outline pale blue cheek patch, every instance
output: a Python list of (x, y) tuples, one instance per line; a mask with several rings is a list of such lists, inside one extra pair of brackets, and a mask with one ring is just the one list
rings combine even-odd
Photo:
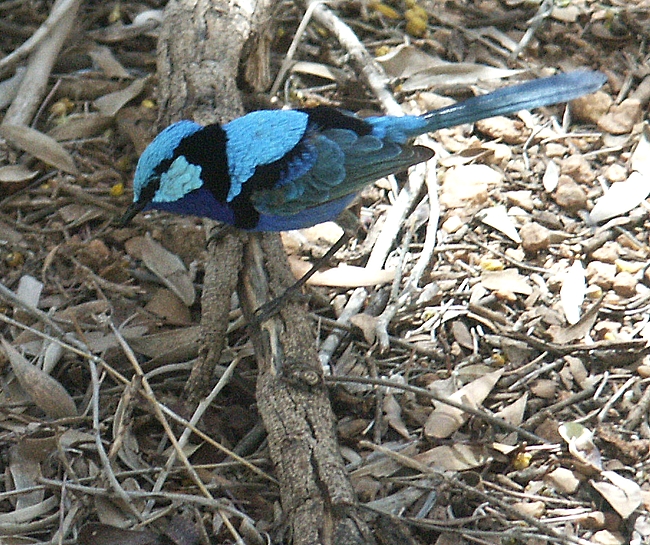
[(192, 191), (202, 187), (203, 183), (201, 176), (201, 167), (190, 163), (183, 156), (179, 156), (171, 165), (168, 170), (161, 175), (160, 180), (160, 185), (151, 202), (158, 203), (167, 203), (177, 201)]
[(142, 189), (151, 182), (153, 173), (162, 161), (173, 158), (174, 151), (183, 139), (195, 133), (202, 128), (201, 126), (191, 121), (184, 120), (176, 123), (168, 127), (158, 134), (151, 144), (144, 150), (138, 162), (135, 173), (133, 185), (134, 195), (134, 200), (138, 202)]

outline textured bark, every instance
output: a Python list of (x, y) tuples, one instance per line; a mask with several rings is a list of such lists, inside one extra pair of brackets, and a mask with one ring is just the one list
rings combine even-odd
[[(257, 401), (268, 435), (269, 448), (281, 486), (282, 505), (290, 521), (294, 545), (356, 545), (374, 542), (367, 529), (355, 516), (356, 497), (349, 482), (339, 450), (334, 425), (335, 420), (324, 383), (313, 332), (303, 303), (289, 300), (276, 317), (263, 323), (253, 336), (258, 365)], [(275, 235), (266, 234), (251, 239), (246, 250), (246, 259), (240, 295), (247, 316), (270, 297), (279, 296), (293, 281), (281, 240)]]
[[(260, 25), (261, 18), (267, 19), (270, 0), (211, 1), (207, 0), (173, 0), (166, 6), (165, 19), (158, 46), (158, 66), (160, 115), (159, 120), (161, 128), (181, 119), (192, 119), (201, 124), (228, 121), (244, 114), (240, 94), (235, 83), (242, 50), (246, 41)], [(214, 382), (212, 375), (224, 346), (232, 294), (235, 290), (242, 262), (243, 234), (226, 233), (210, 241), (202, 301), (202, 339), (199, 359), (186, 386), (186, 392), (190, 405), (195, 405), (210, 389)]]
[[(259, 367), (257, 394), (259, 410), (268, 432), (269, 450), (277, 472), (283, 506), (294, 545), (354, 545), (373, 542), (365, 526), (357, 521), (354, 507), (356, 502), (337, 444), (333, 417), (315, 346), (315, 340), (303, 305), (290, 301), (281, 313), (254, 329), (253, 336)], [(201, 123), (226, 121), (243, 113), (239, 92), (235, 83), (245, 42), (264, 20), (269, 20), (270, 0), (244, 1), (172, 0), (166, 10), (166, 20), (161, 34), (158, 57), (160, 119), (161, 127), (185, 117)], [(277, 234), (247, 237), (241, 234), (228, 233), (210, 242), (204, 287), (202, 326), (204, 333), (204, 344), (199, 364), (193, 371), (188, 389), (191, 402), (196, 402), (210, 383), (210, 375), (223, 349), (231, 297), (240, 276), (239, 296), (247, 316), (271, 297), (281, 294), (293, 281), (280, 238)], [(242, 253), (246, 263), (242, 274)]]

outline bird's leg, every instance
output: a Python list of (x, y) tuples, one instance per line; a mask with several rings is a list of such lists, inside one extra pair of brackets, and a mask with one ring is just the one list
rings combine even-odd
[(327, 252), (312, 265), (312, 268), (279, 296), (264, 304), (256, 310), (250, 324), (251, 326), (260, 324), (269, 319), (279, 312), (284, 304), (289, 300), (293, 299), (302, 295), (300, 291), (310, 278), (324, 266), (345, 244), (350, 239), (350, 235), (347, 231), (341, 236)]

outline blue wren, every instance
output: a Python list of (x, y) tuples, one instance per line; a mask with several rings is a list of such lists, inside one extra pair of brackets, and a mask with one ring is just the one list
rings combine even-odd
[(134, 180), (134, 202), (121, 220), (126, 224), (141, 210), (155, 209), (188, 215), (208, 217), (244, 230), (259, 231), (279, 231), (303, 228), (336, 218), (351, 202), (362, 187), (382, 177), (399, 172), (432, 157), (433, 153), (429, 148), (410, 144), (411, 139), (421, 134), (486, 118), (571, 100), (599, 89), (607, 79), (601, 72), (575, 71), (504, 88), (419, 116), (382, 116), (363, 118), (334, 108), (322, 106), (310, 109), (256, 111), (223, 125), (215, 124), (203, 126), (188, 120), (180, 121), (164, 129), (143, 152), (136, 169)]

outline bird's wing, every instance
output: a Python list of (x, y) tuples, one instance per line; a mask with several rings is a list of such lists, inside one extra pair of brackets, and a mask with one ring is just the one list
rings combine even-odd
[(285, 216), (295, 214), (306, 208), (314, 208), (356, 193), (367, 184), (382, 177), (402, 171), (413, 165), (428, 160), (434, 154), (430, 149), (422, 146), (400, 145), (382, 140), (372, 135), (359, 136), (351, 130), (343, 129), (329, 129), (324, 131), (307, 135), (304, 144), (313, 160), (310, 162), (301, 157), (301, 164), (312, 164), (308, 171), (297, 176), (285, 176), (271, 189), (256, 189), (251, 195), (251, 199), (256, 209), (261, 213)]
[(230, 186), (226, 201), (230, 202), (244, 190), (244, 186), (253, 176), (258, 167), (280, 161), (295, 149), (304, 137), (307, 129), (308, 117), (305, 113), (293, 110), (260, 110), (234, 120), (224, 126), (227, 137), (226, 146), (230, 179)]

